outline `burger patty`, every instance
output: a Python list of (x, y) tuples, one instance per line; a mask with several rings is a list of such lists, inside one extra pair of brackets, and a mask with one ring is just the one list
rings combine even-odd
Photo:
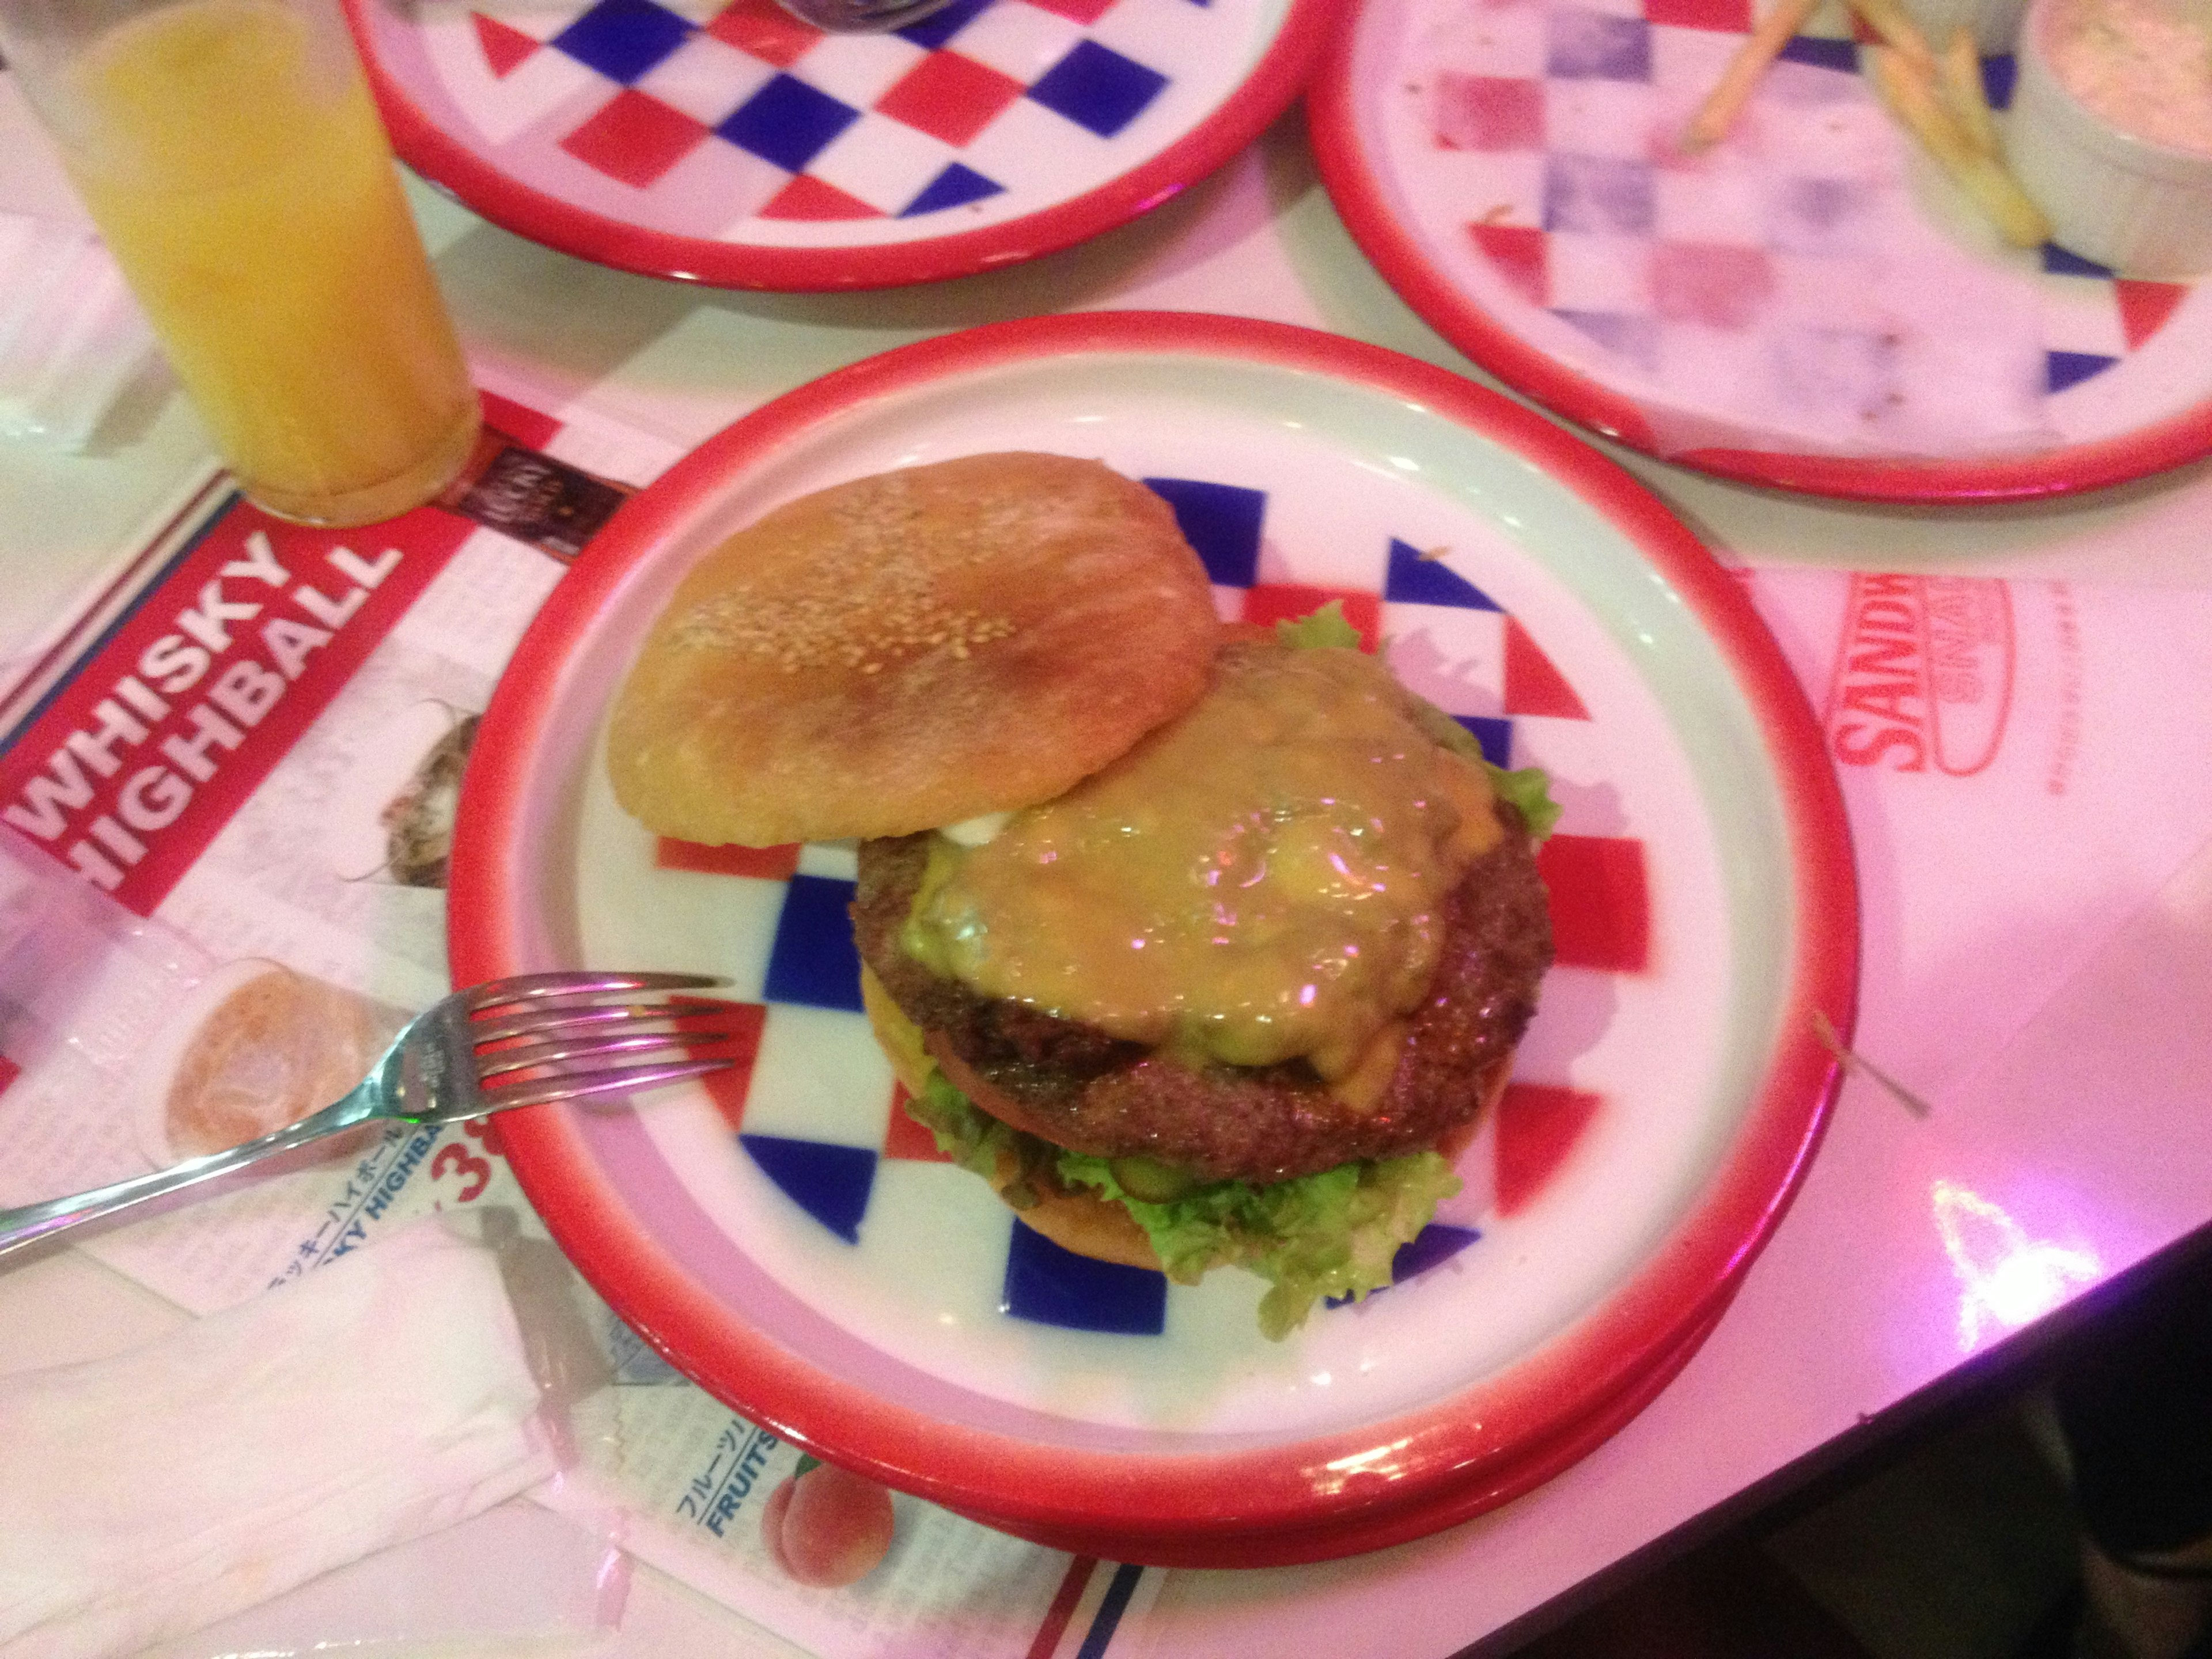
[(1372, 1110), (1359, 1112), (1334, 1097), (1304, 1060), (1262, 1067), (1186, 1065), (1085, 1024), (1012, 1000), (987, 999), (908, 957), (897, 943), (927, 861), (927, 835), (862, 842), (853, 914), (859, 953), (909, 1020), (1020, 1107), (1028, 1123), (1060, 1146), (1103, 1157), (1146, 1156), (1206, 1180), (1239, 1178), (1263, 1183), (1317, 1172), (1348, 1161), (1425, 1150), (1474, 1116), (1492, 1071), (1509, 1060), (1535, 1008), (1537, 985), (1553, 957), (1547, 901), (1527, 832), (1516, 810), (1501, 800), (1498, 808), (1507, 833), (1447, 897), (1439, 959), (1425, 1000), (1409, 1018), (1409, 1034), (1395, 1073)]

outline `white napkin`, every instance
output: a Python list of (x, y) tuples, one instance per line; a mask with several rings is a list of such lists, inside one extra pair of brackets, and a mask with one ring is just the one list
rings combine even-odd
[(556, 1462), (534, 1420), (540, 1398), (494, 1254), (430, 1218), (146, 1346), (98, 1361), (0, 1378), (0, 1651), (11, 1659), (64, 1659), (130, 1652), (256, 1603), (336, 1566), (464, 1519), (548, 1476)]

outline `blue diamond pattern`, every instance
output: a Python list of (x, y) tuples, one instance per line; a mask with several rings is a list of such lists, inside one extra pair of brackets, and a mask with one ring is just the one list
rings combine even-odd
[(693, 28), (684, 18), (650, 0), (601, 0), (554, 37), (550, 44), (610, 78), (628, 86), (674, 52)]
[(2042, 270), (2048, 274), (2085, 276), (2104, 279), (2112, 278), (2115, 273), (2109, 268), (2073, 253), (2054, 243), (2046, 243), (2041, 251)]
[(1874, 192), (1858, 181), (1801, 176), (1783, 180), (1774, 191), (1768, 204), (1769, 231), (1772, 246), (1778, 251), (1817, 254), (1846, 252), (1865, 234), (1864, 228), (1874, 204)]
[(769, 1180), (816, 1220), (848, 1243), (858, 1243), (860, 1225), (868, 1207), (878, 1155), (867, 1148), (769, 1135), (741, 1133), (739, 1143)]
[(1455, 716), (1455, 721), (1476, 738), (1485, 758), (1492, 765), (1506, 769), (1511, 769), (1512, 722), (1510, 719), (1482, 716)]
[(1383, 596), (1386, 601), (1419, 603), (1495, 611), (1502, 608), (1440, 560), (1425, 557), (1420, 550), (1395, 537), (1390, 542)]
[(1781, 59), (1854, 75), (1859, 64), (1856, 44), (1850, 40), (1799, 35), (1786, 42), (1778, 55)]
[(765, 973), (764, 996), (769, 1000), (863, 1012), (857, 955), (848, 911), (855, 887), (851, 882), (801, 873), (793, 877), (787, 886)]
[(2046, 386), (2048, 392), (2057, 393), (2114, 366), (2120, 359), (2111, 356), (2055, 350), (2046, 353)]
[(1554, 153), (1547, 156), (1543, 187), (1543, 224), (1546, 230), (1639, 235), (1650, 234), (1655, 225), (1655, 193), (1650, 167), (1643, 161), (1625, 158)]
[(1017, 1220), (1013, 1223), (1004, 1283), (1002, 1310), (1014, 1317), (1069, 1328), (1138, 1335), (1157, 1335), (1164, 1329), (1167, 1280), (1163, 1273), (1074, 1255)]
[(1650, 26), (1643, 18), (1625, 16), (1562, 5), (1550, 12), (1547, 32), (1546, 73), (1558, 78), (1649, 82), (1651, 77)]
[(914, 216), (974, 202), (1003, 191), (1005, 186), (957, 161), (949, 164), (902, 210), (899, 217)]
[(953, 0), (951, 3), (911, 25), (895, 31), (902, 38), (933, 51), (941, 47), (970, 21), (991, 4), (993, 0)]
[(803, 172), (816, 156), (860, 117), (860, 112), (790, 75), (778, 74), (722, 122), (715, 131), (740, 148), (793, 173)]
[(1402, 1284), (1464, 1250), (1480, 1237), (1479, 1231), (1442, 1224), (1431, 1224), (1411, 1241), (1400, 1248), (1393, 1260), (1393, 1284)]
[(1986, 99), (1993, 109), (2004, 110), (2008, 108), (2013, 97), (2017, 73), (2016, 60), (2011, 53), (1984, 56), (1980, 61), (1981, 76)]
[(1148, 477), (1141, 481), (1169, 503), (1184, 537), (1198, 554), (1213, 582), (1223, 586), (1249, 587), (1255, 583), (1266, 494), (1262, 491), (1203, 481)]
[(1167, 84), (1166, 76), (1087, 38), (1079, 43), (1027, 89), (1026, 96), (1103, 137), (1113, 137), (1138, 117)]
[(1554, 307), (1553, 313), (1601, 346), (1645, 369), (1656, 367), (1660, 325), (1656, 318), (1646, 314), (1596, 312)]

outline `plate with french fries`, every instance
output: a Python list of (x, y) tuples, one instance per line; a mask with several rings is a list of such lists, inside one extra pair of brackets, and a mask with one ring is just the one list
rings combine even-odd
[(1325, 184), (1354, 238), (1400, 295), (1461, 351), (1506, 383), (1597, 434), (1671, 462), (1745, 482), (1826, 495), (1896, 501), (2021, 500), (2095, 488), (2146, 475), (2212, 452), (2212, 282), (2136, 280), (2062, 247), (2005, 162), (2013, 75), (2008, 18), (1960, 6), (1933, 27), (1929, 0), (1364, 0), (1309, 90), (1310, 120)]

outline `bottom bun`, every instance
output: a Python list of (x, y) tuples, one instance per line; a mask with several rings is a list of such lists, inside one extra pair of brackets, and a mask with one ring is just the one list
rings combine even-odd
[[(1146, 1234), (1125, 1206), (1092, 1191), (1073, 1192), (1054, 1188), (1040, 1191), (1036, 1201), (1025, 1207), (1010, 1206), (1023, 1223), (1066, 1250), (1091, 1259), (1159, 1272), (1163, 1266)], [(1003, 1197), (1005, 1189), (994, 1182)]]
[[(1054, 1182), (1041, 1188), (1034, 1174), (1028, 1183), (1036, 1196), (1028, 1206), (1009, 1205), (1023, 1222), (1065, 1249), (1097, 1260), (1157, 1271), (1162, 1265), (1145, 1231), (1123, 1205), (1091, 1190), (1071, 1191)], [(940, 1072), (981, 1111), (994, 1091), (955, 1056), (933, 1052), (927, 1038), (890, 998), (872, 970), (863, 963), (860, 973), (863, 1004), (876, 1038), (890, 1060), (896, 1078), (912, 1095), (921, 1095), (933, 1071)], [(1455, 1160), (1470, 1143), (1481, 1121), (1495, 1108), (1510, 1079), (1514, 1055), (1510, 1050), (1482, 1073), (1480, 1105), (1438, 1141), (1434, 1149), (1448, 1160)], [(989, 1182), (1002, 1199), (1020, 1174), (1018, 1162), (1009, 1153), (1001, 1153), (998, 1170)]]

